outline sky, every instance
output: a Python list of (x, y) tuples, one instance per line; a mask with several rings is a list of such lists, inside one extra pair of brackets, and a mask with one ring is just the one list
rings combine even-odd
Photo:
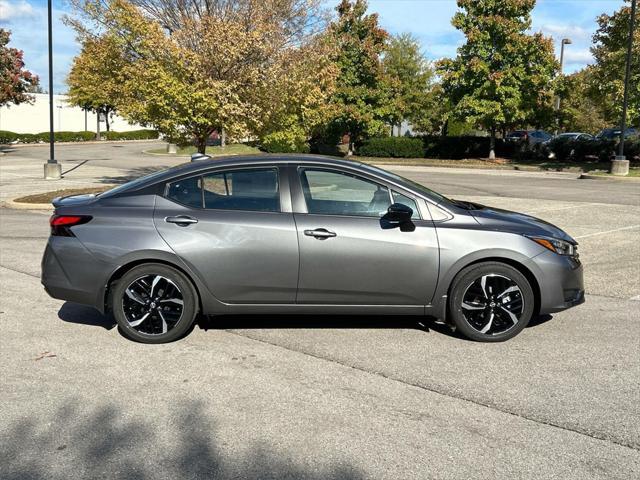
[[(420, 40), (425, 56), (431, 60), (455, 56), (457, 47), (463, 43), (465, 37), (452, 27), (450, 21), (457, 8), (455, 0), (369, 0), (369, 11), (378, 13), (381, 25), (392, 34), (410, 32)], [(592, 35), (596, 29), (595, 19), (602, 13), (611, 14), (623, 5), (623, 0), (538, 0), (532, 15), (532, 31), (540, 31), (554, 39), (558, 56), (561, 38), (569, 37), (574, 43), (565, 47), (564, 73), (573, 73), (593, 61), (589, 50)], [(24, 51), (24, 59), (27, 69), (40, 76), (43, 88), (47, 90), (47, 3), (43, 0), (0, 0), (0, 28), (12, 30), (10, 45)], [(61, 17), (71, 9), (65, 0), (53, 0), (54, 60), (54, 93), (64, 93), (67, 88), (65, 81), (72, 60), (79, 50), (73, 31), (62, 23)], [(333, 9), (339, 0), (324, 0), (327, 8)]]

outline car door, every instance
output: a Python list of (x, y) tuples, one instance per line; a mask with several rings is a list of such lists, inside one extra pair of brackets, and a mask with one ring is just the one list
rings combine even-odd
[[(294, 211), (300, 251), (300, 269), (298, 286), (297, 303), (306, 304), (367, 305), (407, 305), (424, 306), (432, 297), (438, 278), (439, 252), (435, 229), (423, 203), (409, 195), (375, 180), (350, 171), (316, 166), (301, 166), (290, 170)], [(414, 211), (413, 222), (415, 229), (385, 228), (381, 218), (392, 202), (408, 204)]]
[(298, 240), (292, 212), (287, 178), (282, 176), (279, 166), (268, 166), (236, 168), (209, 172), (173, 181), (167, 184), (164, 196), (157, 201), (154, 216), (155, 224), (159, 233), (180, 258), (198, 274), (214, 296), (222, 302), (237, 304), (263, 303), (288, 304), (295, 303), (298, 275)]

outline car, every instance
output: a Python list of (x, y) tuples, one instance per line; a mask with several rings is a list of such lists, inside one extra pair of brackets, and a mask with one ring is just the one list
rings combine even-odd
[(367, 164), (319, 156), (262, 155), (197, 161), (150, 174), (100, 194), (78, 195), (54, 199), (55, 210), (50, 220), (51, 232), (42, 260), (42, 284), (51, 297), (91, 306), (103, 313), (111, 312), (125, 336), (138, 342), (159, 343), (180, 339), (191, 330), (197, 315), (263, 314), (408, 315), (430, 316), (449, 324), (471, 340), (490, 342), (507, 340), (520, 333), (534, 316), (561, 311), (584, 302), (583, 271), (575, 240), (559, 228), (531, 216), (446, 197), (401, 176)]
[[(621, 133), (621, 127), (614, 127), (612, 128), (606, 128), (602, 130), (596, 135), (596, 139), (619, 140)], [(640, 135), (640, 131), (633, 127), (625, 128), (624, 138), (626, 139)]]
[(543, 143), (551, 139), (552, 135), (542, 130), (516, 130), (516, 131), (509, 132), (505, 138), (506, 142), (521, 142), (530, 144), (534, 144)]
[(596, 139), (593, 135), (587, 133), (575, 132), (565, 132), (552, 137), (549, 141), (559, 140), (568, 141), (578, 140), (579, 141), (588, 141)]

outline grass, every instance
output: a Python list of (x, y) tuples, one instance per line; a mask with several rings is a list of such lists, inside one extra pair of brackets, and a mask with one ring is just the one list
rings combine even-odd
[[(229, 144), (224, 148), (217, 146), (208, 146), (206, 149), (206, 154), (211, 156), (236, 155), (257, 154), (262, 153), (258, 148), (243, 144)], [(189, 156), (197, 152), (197, 148), (194, 146), (188, 146), (186, 147), (179, 147), (176, 154), (167, 154), (166, 147), (157, 149), (148, 150), (148, 153), (157, 154), (164, 154), (172, 156)]]
[(97, 193), (103, 192), (114, 187), (111, 185), (106, 185), (101, 187), (66, 189), (64, 189), (53, 191), (30, 195), (15, 199), (14, 201), (20, 203), (38, 204), (45, 203), (50, 203), (54, 198), (75, 195)]

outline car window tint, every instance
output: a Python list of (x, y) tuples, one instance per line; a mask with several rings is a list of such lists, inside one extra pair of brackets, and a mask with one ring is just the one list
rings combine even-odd
[(380, 217), (385, 214), (391, 203), (388, 189), (384, 186), (346, 173), (315, 169), (303, 169), (301, 173), (301, 179), (308, 212), (315, 214), (338, 215)]
[(413, 210), (412, 219), (417, 220), (421, 218), (417, 204), (414, 200), (406, 196), (395, 191), (392, 191), (393, 203), (399, 203), (405, 205), (409, 207)]
[(204, 198), (205, 208), (210, 209), (240, 210), (270, 212), (280, 212), (278, 176), (277, 168), (267, 169), (246, 169), (209, 174), (203, 177), (204, 187)]
[(170, 183), (168, 186), (166, 197), (170, 199), (182, 204), (197, 208), (202, 208), (202, 198), (201, 177), (191, 177), (189, 178), (183, 179)]

